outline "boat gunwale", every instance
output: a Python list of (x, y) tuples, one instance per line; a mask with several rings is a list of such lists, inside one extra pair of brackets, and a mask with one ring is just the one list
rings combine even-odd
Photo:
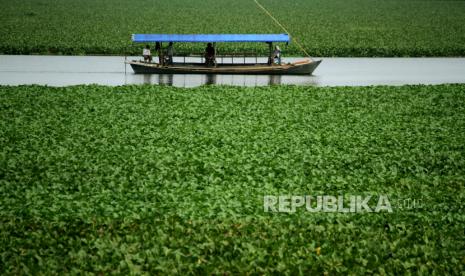
[(161, 65), (158, 63), (151, 63), (135, 60), (127, 61), (125, 63), (130, 65), (136, 74), (162, 74), (166, 73), (181, 74), (271, 74), (294, 75), (311, 75), (321, 61), (307, 60), (303, 60), (296, 62), (278, 65), (278, 64), (257, 63), (239, 64), (219, 64), (216, 66), (207, 66), (203, 63), (186, 63), (180, 62), (173, 65)]
[[(289, 63), (281, 64), (282, 65), (277, 64), (257, 63), (242, 63), (244, 64), (236, 63), (219, 63), (215, 66), (206, 66), (205, 63), (189, 63), (177, 62), (170, 65), (161, 65), (158, 63), (149, 63), (141, 61), (133, 60), (131, 61), (126, 61), (125, 64), (132, 64), (145, 67), (164, 69), (191, 69), (195, 68), (212, 69), (222, 69), (226, 68), (231, 69), (239, 69), (243, 68), (248, 69), (254, 68), (261, 69), (286, 69), (298, 66), (302, 66), (320, 61), (310, 61), (306, 60)], [(187, 65), (185, 66), (178, 66), (180, 65)]]

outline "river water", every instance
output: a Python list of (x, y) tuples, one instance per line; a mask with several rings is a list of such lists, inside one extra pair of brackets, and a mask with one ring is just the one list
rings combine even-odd
[[(207, 84), (216, 84), (246, 86), (259, 86), (285, 84), (323, 86), (356, 86), (379, 85), (430, 84), (455, 83), (465, 83), (465, 58), (320, 58), (324, 60), (311, 76), (278, 76), (256, 75), (192, 75), (176, 74), (150, 75), (134, 74), (130, 66), (124, 64), (125, 57), (113, 56), (38, 56), (0, 55), (0, 85), (13, 85), (36, 84), (54, 86), (65, 86), (83, 84), (96, 84), (116, 86), (128, 84), (156, 84), (171, 85), (179, 87), (194, 87)], [(284, 58), (283, 62), (290, 62), (299, 58)], [(243, 62), (243, 58), (238, 58), (235, 62), (239, 63)], [(246, 62), (256, 62), (254, 57)], [(130, 59), (139, 59), (139, 57), (131, 57)]]

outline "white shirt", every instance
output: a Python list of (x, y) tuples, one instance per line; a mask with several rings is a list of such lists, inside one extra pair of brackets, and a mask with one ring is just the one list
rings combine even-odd
[(274, 51), (274, 57), (279, 58), (281, 54), (281, 51), (277, 49)]
[(143, 51), (143, 56), (150, 56), (151, 54), (150, 49), (144, 48)]

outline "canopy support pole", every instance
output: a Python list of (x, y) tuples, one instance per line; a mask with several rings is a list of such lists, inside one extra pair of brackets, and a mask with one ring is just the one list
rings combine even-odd
[(267, 42), (267, 43), (269, 47), (268, 65), (272, 65), (273, 63), (273, 43), (271, 42)]

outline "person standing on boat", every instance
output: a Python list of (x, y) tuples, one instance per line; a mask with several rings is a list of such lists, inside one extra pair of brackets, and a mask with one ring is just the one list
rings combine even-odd
[(159, 60), (159, 64), (162, 65), (163, 65), (163, 53), (161, 48), (161, 44), (160, 42), (156, 42), (155, 47), (155, 51), (157, 52)]
[(215, 49), (212, 44), (213, 43), (208, 43), (206, 48), (205, 51), (205, 62), (207, 66), (210, 66), (215, 64)]
[(281, 50), (279, 46), (277, 45), (276, 44), (275, 49), (273, 55), (275, 65), (276, 64), (281, 65)]
[(168, 58), (167, 63), (170, 65), (174, 64), (173, 63), (173, 54), (174, 56), (173, 42), (169, 42), (169, 45), (167, 49), (167, 56)]
[(151, 54), (149, 45), (145, 45), (147, 46), (143, 49), (143, 52), (144, 62), (151, 62), (152, 60), (152, 56)]

